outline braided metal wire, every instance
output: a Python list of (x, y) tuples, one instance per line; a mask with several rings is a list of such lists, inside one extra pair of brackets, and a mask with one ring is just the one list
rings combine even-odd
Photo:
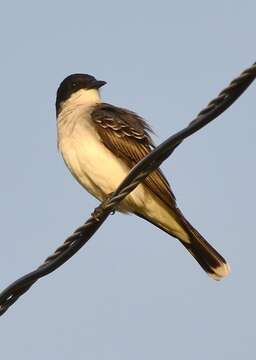
[(0, 315), (4, 314), (12, 304), (16, 302), (20, 296), (27, 292), (32, 285), (39, 279), (54, 271), (69, 259), (86, 243), (104, 222), (108, 216), (127, 195), (168, 157), (183, 140), (203, 127), (222, 113), (236, 101), (236, 100), (256, 78), (256, 63), (249, 68), (243, 71), (241, 75), (233, 80), (216, 98), (209, 102), (206, 108), (200, 111), (196, 118), (185, 128), (170, 137), (155, 149), (135, 166), (113, 194), (96, 208), (90, 218), (70, 236), (64, 242), (61, 246), (57, 248), (53, 254), (46, 258), (43, 264), (39, 266), (36, 270), (20, 278), (5, 289), (0, 295)]

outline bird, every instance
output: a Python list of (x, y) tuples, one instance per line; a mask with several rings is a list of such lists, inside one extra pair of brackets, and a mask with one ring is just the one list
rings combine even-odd
[[(98, 80), (93, 76), (88, 74), (76, 73), (68, 76), (60, 83), (56, 96), (57, 141), (59, 150), (69, 170), (76, 180), (93, 196), (100, 201), (104, 201), (118, 186), (136, 164), (153, 150), (155, 146), (152, 139), (152, 130), (148, 123), (143, 118), (133, 111), (103, 102), (101, 95), (101, 87), (105, 85), (106, 81)], [(179, 240), (182, 244), (210, 277), (218, 281), (230, 274), (230, 267), (226, 260), (219, 254), (189, 222), (178, 207), (175, 196), (166, 178), (160, 168), (154, 171), (125, 198), (121, 201), (116, 210), (121, 212), (134, 214), (146, 220), (171, 236)]]

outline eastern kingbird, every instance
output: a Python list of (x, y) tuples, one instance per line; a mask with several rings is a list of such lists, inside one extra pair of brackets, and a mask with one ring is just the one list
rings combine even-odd
[[(107, 195), (113, 192), (127, 175), (132, 167), (148, 154), (154, 146), (150, 134), (151, 130), (149, 125), (138, 115), (132, 111), (102, 102), (99, 90), (107, 82), (96, 80), (93, 76), (85, 74), (72, 74), (64, 79), (58, 88), (56, 100), (56, 110), (58, 134), (58, 147), (68, 168), (79, 183), (90, 193), (99, 200), (103, 201)], [(175, 197), (168, 182), (159, 168), (152, 173), (119, 204), (118, 210), (125, 213), (133, 213), (148, 221), (179, 240), (208, 274), (214, 279), (219, 280), (229, 274), (230, 270), (228, 263), (199, 233), (186, 219), (177, 206)]]

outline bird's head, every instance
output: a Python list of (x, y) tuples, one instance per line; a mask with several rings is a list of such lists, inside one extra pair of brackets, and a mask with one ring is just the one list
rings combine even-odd
[(88, 98), (98, 95), (98, 89), (107, 83), (105, 81), (97, 80), (94, 76), (87, 74), (71, 74), (62, 81), (57, 91), (56, 102), (56, 110), (57, 114), (59, 113), (62, 105), (65, 102), (75, 95), (78, 97), (81, 95), (84, 95), (84, 98)]

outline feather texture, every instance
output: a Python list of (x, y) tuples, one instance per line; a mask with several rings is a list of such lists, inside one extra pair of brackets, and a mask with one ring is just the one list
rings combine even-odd
[[(129, 168), (131, 168), (151, 152), (154, 146), (149, 132), (153, 132), (148, 125), (140, 116), (133, 112), (107, 104), (101, 103), (94, 107), (91, 116), (93, 122), (104, 144), (107, 148), (125, 161)], [(150, 174), (143, 183), (168, 206), (176, 207), (175, 197), (168, 182), (164, 176), (160, 169), (158, 169)]]
[[(150, 136), (151, 129), (143, 119), (135, 113), (125, 109), (120, 108), (104, 103), (100, 103), (95, 106), (91, 113), (91, 119), (104, 145), (113, 153), (120, 158), (131, 168), (152, 151), (154, 145)], [(172, 217), (179, 226), (187, 234), (186, 239), (170, 227), (166, 228), (162, 226), (157, 221), (153, 220), (141, 213), (135, 213), (139, 216), (147, 220), (178, 239), (195, 258), (205, 271), (212, 277), (217, 280), (228, 275), (230, 269), (224, 258), (216, 251), (186, 219), (176, 204), (176, 200), (168, 182), (162, 173), (160, 168), (150, 174), (143, 182), (146, 187), (161, 200), (169, 210)]]

